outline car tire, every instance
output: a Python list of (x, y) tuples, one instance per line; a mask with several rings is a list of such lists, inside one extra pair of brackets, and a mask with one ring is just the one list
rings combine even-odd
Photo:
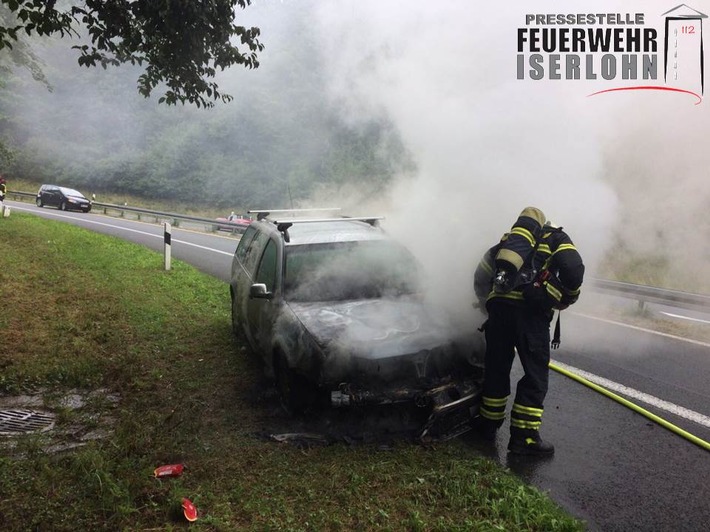
[(315, 387), (310, 384), (306, 378), (298, 374), (289, 367), (285, 357), (282, 353), (277, 353), (274, 362), (274, 370), (277, 389), (282, 406), (287, 413), (291, 415), (301, 415), (315, 404), (316, 396)]
[(38, 197), (37, 199), (36, 197), (36, 203), (37, 207), (41, 207), (40, 208), (44, 206), (43, 202), (41, 198), (42, 197)]
[(66, 202), (62, 201), (59, 206), (59, 210), (63, 211), (67, 211), (67, 207)]

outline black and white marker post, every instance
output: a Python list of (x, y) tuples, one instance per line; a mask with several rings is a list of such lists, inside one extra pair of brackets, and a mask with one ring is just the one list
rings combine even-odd
[(165, 270), (168, 271), (171, 269), (171, 224), (167, 222), (164, 222), (164, 258)]

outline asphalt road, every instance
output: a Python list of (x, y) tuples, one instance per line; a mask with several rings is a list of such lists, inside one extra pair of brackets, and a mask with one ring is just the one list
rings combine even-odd
[[(705, 531), (710, 529), (710, 455), (708, 451), (609, 398), (553, 370), (550, 377), (550, 389), (546, 403), (542, 435), (556, 445), (555, 457), (542, 460), (515, 457), (506, 453), (508, 424), (504, 425), (494, 445), (481, 443), (469, 434), (462, 439), (473, 448), (506, 466), (533, 485), (547, 492), (565, 509), (587, 522), (589, 530), (612, 531)], [(553, 361), (583, 372), (590, 378), (603, 378), (619, 395), (705, 441), (710, 441), (710, 344), (689, 341), (619, 324), (599, 316), (583, 316), (584, 306), (578, 312), (564, 312), (562, 347), (553, 353)], [(163, 226), (92, 214), (61, 212), (24, 203), (7, 202), (13, 209), (71, 223), (138, 243), (160, 252), (163, 248)], [(238, 242), (235, 237), (200, 233), (174, 228), (172, 235), (172, 255), (224, 281), (228, 280), (232, 255)], [(710, 316), (659, 307), (658, 312), (682, 315), (710, 327)], [(515, 364), (513, 383), (521, 374), (520, 366)]]

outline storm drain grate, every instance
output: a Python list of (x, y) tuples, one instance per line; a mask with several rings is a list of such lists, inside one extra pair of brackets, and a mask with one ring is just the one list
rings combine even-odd
[(52, 414), (33, 411), (29, 410), (16, 409), (14, 410), (0, 410), (0, 434), (8, 434), (25, 433), (48, 430), (52, 428), (54, 424), (54, 417)]

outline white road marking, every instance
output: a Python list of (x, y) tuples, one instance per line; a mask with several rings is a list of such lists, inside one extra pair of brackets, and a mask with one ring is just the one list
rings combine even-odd
[(560, 362), (554, 361), (554, 364), (568, 371), (576, 374), (598, 385), (618, 393), (645, 403), (659, 409), (673, 414), (706, 427), (710, 429), (710, 417), (666, 401), (645, 393), (604, 378), (573, 367)]
[(697, 318), (695, 318), (687, 316), (675, 314), (663, 311), (660, 313), (671, 317), (682, 319), (699, 322), (702, 323), (710, 324), (710, 321)]
[[(152, 233), (124, 227), (117, 225), (100, 222), (92, 220), (82, 219), (81, 221), (85, 223), (108, 227), (123, 231), (136, 233), (156, 238), (163, 239), (165, 235), (161, 234), (157, 235)], [(209, 251), (226, 255), (231, 257), (234, 253), (227, 252), (181, 240), (175, 239), (171, 239), (171, 242), (178, 243)], [(61, 218), (76, 220), (76, 217), (64, 215), (57, 213), (48, 212), (45, 214)], [(33, 210), (20, 207), (14, 207), (12, 208), (29, 212), (34, 212)]]
[(589, 315), (576, 312), (570, 312), (572, 314), (586, 318), (631, 329), (672, 339), (686, 342), (705, 347), (710, 348), (710, 343), (689, 339), (674, 335), (648, 329), (615, 321)]

